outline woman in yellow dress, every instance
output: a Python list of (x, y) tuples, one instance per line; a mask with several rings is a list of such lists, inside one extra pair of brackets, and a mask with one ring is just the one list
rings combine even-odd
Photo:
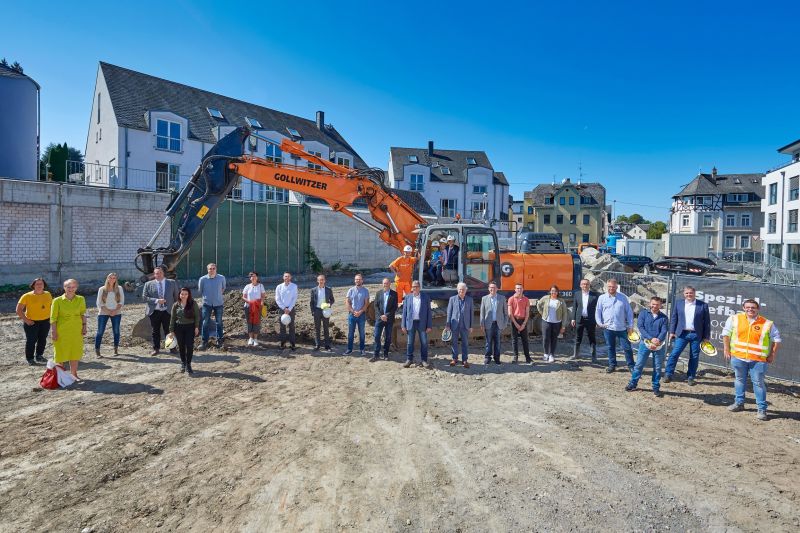
[(86, 318), (86, 305), (84, 297), (76, 294), (78, 287), (78, 282), (74, 279), (69, 279), (64, 282), (64, 294), (54, 299), (52, 303), (50, 320), (54, 351), (54, 361), (59, 364), (69, 360), (71, 374), (77, 379), (78, 361), (82, 358), (84, 349), (84, 337), (87, 331)]

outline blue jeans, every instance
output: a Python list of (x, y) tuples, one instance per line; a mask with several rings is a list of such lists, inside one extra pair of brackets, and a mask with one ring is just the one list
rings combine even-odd
[(740, 404), (744, 404), (745, 398), (747, 375), (749, 373), (753, 386), (754, 393), (758, 410), (763, 411), (767, 410), (765, 375), (769, 363), (742, 359), (735, 357), (731, 357), (731, 362), (735, 375), (735, 403)]
[(466, 362), (468, 358), (468, 344), (469, 330), (464, 327), (457, 327), (453, 328), (451, 324), (452, 339), (451, 341), (452, 359), (456, 361), (458, 360), (459, 346), (460, 341), (461, 361)]
[(407, 338), (406, 357), (408, 361), (413, 361), (414, 357), (415, 336), (418, 335), (420, 340), (421, 350), (421, 360), (423, 363), (427, 362), (428, 356), (428, 334), (425, 327), (421, 325), (419, 320), (414, 320), (410, 329), (407, 330)]
[(223, 325), (222, 321), (223, 311), (223, 306), (212, 306), (203, 304), (202, 309), (202, 342), (207, 343), (209, 339), (209, 325), (212, 312), (213, 312), (216, 325), (217, 343), (223, 338)]
[(605, 329), (603, 329), (603, 332), (608, 351), (608, 367), (613, 368), (617, 367), (616, 356), (616, 345), (618, 341), (621, 347), (624, 352), (626, 361), (629, 368), (633, 368), (635, 363), (633, 357), (633, 353), (630, 342), (627, 337), (627, 330), (616, 331)]
[(359, 335), (359, 348), (362, 352), (365, 347), (365, 336), (366, 314), (364, 313), (355, 318), (352, 314), (348, 314), (348, 325), (347, 348), (348, 352), (353, 350), (355, 328), (358, 327)]
[(442, 266), (441, 264), (433, 264), (429, 266), (428, 273), (432, 281), (433, 282), (437, 282), (441, 278)]
[(666, 368), (666, 375), (671, 378), (673, 376), (678, 359), (688, 343), (690, 346), (690, 353), (687, 374), (687, 379), (694, 379), (696, 375), (699, 362), (700, 346), (702, 339), (693, 331), (683, 331), (675, 338), (673, 348), (667, 361)]
[(119, 346), (120, 338), (120, 326), (122, 315), (118, 314), (113, 316), (98, 314), (98, 323), (97, 332), (95, 338), (95, 348), (100, 349), (102, 339), (109, 319), (111, 320), (114, 344), (115, 347)]
[(644, 342), (640, 342), (635, 366), (631, 376), (630, 383), (635, 387), (642, 375), (645, 366), (651, 354), (653, 355), (653, 362), (652, 385), (653, 391), (658, 391), (660, 387), (661, 368), (664, 360), (665, 348), (663, 344), (658, 350), (652, 351), (647, 348)]
[(485, 351), (484, 358), (485, 362), (489, 362), (492, 358), (498, 363), (500, 359), (500, 334), (497, 322), (492, 322), (491, 326), (485, 330), (485, 334), (486, 338), (485, 343)]
[[(381, 347), (383, 347), (383, 354), (388, 355), (392, 334), (394, 318), (391, 318), (385, 322), (378, 317), (375, 323), (374, 336), (375, 341), (374, 354), (376, 357), (380, 355)], [(384, 336), (383, 343), (381, 342), (382, 338), (382, 334)]]

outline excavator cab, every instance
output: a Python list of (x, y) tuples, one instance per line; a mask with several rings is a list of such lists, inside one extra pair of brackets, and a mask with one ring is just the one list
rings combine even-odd
[(428, 292), (434, 299), (448, 297), (455, 293), (458, 282), (465, 282), (470, 293), (488, 293), (488, 284), (492, 281), (500, 284), (500, 265), (497, 236), (492, 228), (476, 224), (454, 224), (426, 226), (418, 239), (418, 249), (420, 253), (417, 275), (424, 291)]

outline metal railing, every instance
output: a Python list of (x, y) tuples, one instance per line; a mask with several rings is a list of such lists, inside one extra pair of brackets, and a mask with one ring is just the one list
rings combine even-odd
[(166, 172), (160, 172), (138, 169), (124, 168), (111, 165), (73, 161), (66, 161), (66, 174), (68, 183), (80, 184), (92, 186), (132, 190), (166, 192), (179, 190), (182, 183), (186, 183), (190, 177), (189, 175), (182, 175)]

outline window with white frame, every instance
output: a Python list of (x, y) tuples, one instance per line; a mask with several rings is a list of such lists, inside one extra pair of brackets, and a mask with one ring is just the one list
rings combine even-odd
[(773, 183), (769, 185), (769, 197), (768, 201), (769, 205), (773, 205), (777, 204), (778, 187), (778, 183)]
[(590, 223), (590, 215), (588, 214), (583, 214), (583, 224), (585, 225), (589, 225)]
[(559, 198), (559, 205), (566, 205), (566, 197), (563, 196)]
[(440, 204), (440, 216), (445, 217), (451, 218), (455, 217), (457, 210), (457, 200), (453, 199), (441, 199)]
[(788, 233), (796, 233), (798, 230), (798, 209), (788, 211), (787, 230)]
[(713, 237), (710, 233), (708, 236), (708, 249), (713, 249)]
[(751, 213), (742, 213), (740, 219), (740, 225), (743, 227), (751, 227), (752, 223)]
[(156, 190), (161, 192), (174, 191), (179, 190), (179, 172), (180, 168), (179, 165), (170, 164), (168, 163), (156, 162)]
[(228, 198), (239, 200), (243, 199), (242, 198), (242, 183), (243, 177), (239, 176), (234, 187), (230, 191), (228, 194)]
[(768, 233), (772, 234), (776, 233), (777, 229), (777, 214), (775, 213), (770, 213), (768, 216), (768, 226), (767, 224)]
[(744, 193), (727, 193), (727, 202), (732, 203), (743, 203), (748, 201), (748, 194)]
[(266, 147), (265, 158), (269, 161), (276, 163), (282, 163), (282, 152), (279, 146), (271, 143), (266, 143)]
[(688, 213), (681, 216), (681, 227), (688, 227), (690, 222)]
[(790, 178), (789, 183), (789, 201), (797, 200), (800, 196), (800, 176), (795, 176)]
[(727, 214), (725, 219), (725, 223), (726, 227), (732, 227), (736, 226), (736, 218), (734, 214)]
[(575, 205), (575, 197), (570, 196), (569, 199), (569, 205)]
[(264, 186), (264, 201), (268, 202), (283, 203), (288, 203), (288, 191), (284, 189), (270, 186)]
[(584, 233), (583, 235), (582, 233), (582, 242), (584, 243), (588, 243), (590, 238), (590, 236), (588, 233)]
[(423, 174), (412, 173), (410, 176), (410, 191), (424, 191), (424, 178)]
[[(308, 168), (314, 170), (322, 170), (322, 166), (311, 162), (308, 162)], [(323, 153), (309, 150), (308, 151), (309, 154), (314, 155), (320, 158), (321, 158)]]
[(179, 123), (166, 120), (158, 119), (156, 126), (156, 148), (160, 150), (179, 152), (181, 151), (181, 124)]
[(483, 201), (472, 201), (472, 218), (475, 219), (484, 218), (487, 207), (487, 202)]
[(724, 247), (727, 249), (731, 249), (735, 248), (735, 236), (733, 235), (725, 235), (724, 240)]
[(713, 218), (711, 214), (704, 214), (703, 217), (703, 226), (704, 228), (708, 228), (713, 227)]
[(740, 238), (740, 248), (743, 249), (749, 249), (750, 247), (751, 238), (750, 235), (741, 235)]
[(487, 193), (487, 186), (485, 185), (474, 185), (473, 188), (473, 194), (483, 194)]
[(351, 167), (351, 159), (348, 157), (338, 157), (337, 155), (337, 164), (342, 166)]

